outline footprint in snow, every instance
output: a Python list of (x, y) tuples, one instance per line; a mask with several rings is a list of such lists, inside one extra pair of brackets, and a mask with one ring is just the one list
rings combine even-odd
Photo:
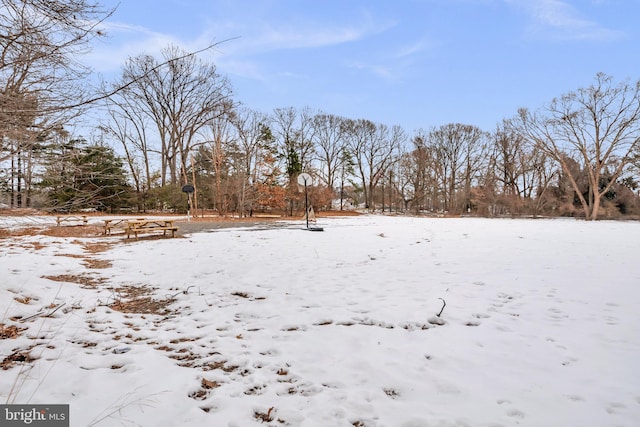
[(523, 419), (525, 418), (525, 413), (522, 411), (514, 408), (507, 411), (507, 415), (511, 417)]
[(486, 313), (474, 313), (473, 316), (474, 317), (478, 319), (483, 319), (490, 318), (490, 315)]
[(557, 308), (553, 307), (548, 310), (551, 314), (550, 315), (551, 318), (555, 320), (561, 320), (569, 318), (569, 315), (565, 313), (561, 310)]
[(626, 405), (623, 404), (618, 402), (610, 402), (606, 410), (608, 414), (614, 414), (621, 409), (625, 409)]
[(618, 325), (618, 320), (616, 317), (610, 316), (605, 316), (604, 318), (606, 321), (607, 325), (611, 325), (613, 326)]
[(506, 303), (511, 301), (515, 298), (514, 297), (508, 294), (504, 293), (499, 293), (498, 296), (499, 300), (500, 300), (504, 303)]

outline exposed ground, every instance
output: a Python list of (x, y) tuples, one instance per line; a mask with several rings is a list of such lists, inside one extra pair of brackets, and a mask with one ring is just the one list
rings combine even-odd
[[(280, 226), (282, 221), (304, 221), (300, 216), (291, 216), (260, 214), (250, 217), (241, 218), (230, 216), (219, 216), (209, 213), (202, 216), (191, 217), (187, 220), (184, 215), (160, 215), (164, 218), (175, 217), (179, 235), (218, 229), (240, 227), (258, 227), (271, 228)], [(0, 237), (27, 235), (43, 235), (59, 237), (88, 237), (102, 235), (102, 230), (101, 222), (103, 218), (113, 217), (113, 215), (94, 214), (87, 214), (90, 224), (86, 226), (74, 225), (55, 226), (50, 224), (46, 226), (23, 226), (15, 228), (0, 228)], [(48, 216), (48, 214), (32, 209), (0, 209), (0, 216), (9, 216), (13, 217), (26, 216)], [(319, 218), (351, 216), (361, 215), (355, 211), (328, 211), (315, 214)], [(151, 218), (159, 215), (131, 214), (132, 218), (144, 217)], [(147, 236), (142, 238), (158, 238), (158, 236)]]

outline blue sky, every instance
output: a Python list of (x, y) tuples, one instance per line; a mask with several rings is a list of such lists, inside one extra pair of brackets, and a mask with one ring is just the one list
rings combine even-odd
[[(108, 38), (97, 43), (86, 61), (107, 79), (115, 76), (126, 58), (143, 53), (158, 55), (170, 42), (188, 50), (197, 50), (213, 42), (222, 42), (216, 50), (199, 55), (215, 63), (220, 73), (230, 79), (237, 100), (254, 109), (267, 112), (279, 107), (306, 107), (355, 119), (362, 118), (390, 125), (400, 125), (408, 132), (456, 122), (475, 125), (491, 132), (502, 119), (514, 115), (519, 107), (537, 109), (555, 97), (593, 83), (596, 72), (605, 72), (619, 81), (629, 78), (634, 81), (640, 79), (640, 0), (632, 0), (223, 0), (122, 0), (107, 24)], [(101, 0), (106, 7), (118, 5), (116, 0)]]

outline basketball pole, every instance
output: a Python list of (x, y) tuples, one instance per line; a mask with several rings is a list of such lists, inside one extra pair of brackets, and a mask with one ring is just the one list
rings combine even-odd
[(306, 225), (307, 230), (309, 227), (309, 214), (308, 205), (307, 186), (307, 182), (305, 178), (304, 182), (305, 194), (305, 209)]

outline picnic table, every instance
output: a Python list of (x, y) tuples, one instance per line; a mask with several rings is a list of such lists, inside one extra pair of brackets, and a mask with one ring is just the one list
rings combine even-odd
[(139, 233), (149, 233), (159, 231), (163, 231), (163, 235), (167, 236), (167, 231), (171, 231), (171, 237), (175, 237), (175, 235), (177, 228), (174, 224), (174, 220), (160, 220), (156, 219), (154, 220), (145, 219), (141, 220), (128, 220), (126, 230), (128, 239), (133, 234), (137, 240)]
[[(66, 222), (73, 223), (77, 225), (87, 225), (88, 221), (87, 216), (83, 215), (84, 216), (57, 216), (56, 220), (57, 226), (61, 226), (62, 223)], [(77, 224), (80, 223), (82, 224)]]
[[(115, 229), (120, 229), (124, 233), (128, 227), (128, 223), (132, 220), (129, 218), (121, 218), (119, 219), (105, 219), (103, 229), (104, 229), (103, 234), (106, 235), (111, 235), (114, 228)], [(144, 221), (146, 218), (136, 218), (135, 221)]]

